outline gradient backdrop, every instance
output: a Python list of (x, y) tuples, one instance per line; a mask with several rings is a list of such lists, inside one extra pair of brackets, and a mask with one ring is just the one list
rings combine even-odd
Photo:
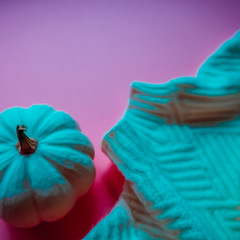
[(161, 83), (180, 76), (193, 76), (202, 62), (224, 41), (232, 36), (240, 26), (240, 0), (213, 1), (205, 0), (198, 1), (144, 0), (60, 1), (29, 1), (25, 0), (11, 1), (0, 0), (0, 111), (13, 106), (28, 106), (38, 103), (47, 103), (72, 115), (79, 123), (83, 131), (90, 139), (94, 145), (96, 153), (95, 162), (97, 170), (96, 181), (88, 194), (78, 202), (72, 211), (63, 219), (54, 223), (43, 223), (35, 228), (24, 230), (12, 227), (0, 220), (0, 239), (7, 240), (74, 240), (81, 239), (98, 220), (110, 211), (120, 194), (123, 178), (110, 161), (101, 151), (100, 145), (103, 134), (111, 128), (121, 117), (127, 105), (130, 83), (135, 80), (153, 83)]

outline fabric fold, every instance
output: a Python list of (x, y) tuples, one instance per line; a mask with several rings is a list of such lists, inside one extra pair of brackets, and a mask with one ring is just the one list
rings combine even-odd
[(225, 43), (207, 60), (199, 70), (197, 77), (184, 77), (162, 84), (152, 84), (137, 82), (132, 83), (128, 107), (122, 119), (102, 138), (102, 149), (124, 175), (126, 179), (123, 191), (118, 202), (109, 215), (97, 224), (84, 239), (146, 239), (221, 240), (240, 240), (240, 117), (240, 69), (238, 64), (231, 64), (240, 62), (240, 31), (234, 37)]

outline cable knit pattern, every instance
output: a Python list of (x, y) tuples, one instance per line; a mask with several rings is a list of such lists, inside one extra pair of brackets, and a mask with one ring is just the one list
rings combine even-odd
[(98, 223), (85, 238), (85, 240), (98, 239), (157, 239), (172, 240), (176, 239), (193, 240), (240, 240), (240, 234), (240, 106), (240, 31), (234, 37), (222, 45), (200, 68), (196, 77), (185, 77), (173, 80), (164, 84), (151, 84), (136, 82), (132, 83), (129, 104), (124, 116), (104, 137), (102, 143), (102, 149), (117, 166), (126, 178), (124, 189), (117, 204), (108, 216)]

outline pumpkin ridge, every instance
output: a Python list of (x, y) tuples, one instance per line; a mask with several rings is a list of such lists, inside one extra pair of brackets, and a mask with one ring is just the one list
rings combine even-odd
[[(30, 169), (33, 165), (28, 161), (29, 176), (31, 189), (35, 193), (34, 196), (36, 201), (37, 209), (39, 209), (40, 219), (43, 221), (54, 221), (59, 219), (59, 216), (54, 216), (59, 214), (62, 217), (67, 214), (68, 211), (72, 208), (74, 203), (76, 200), (76, 195), (75, 190), (69, 182), (65, 178), (50, 162), (46, 160), (43, 156), (37, 155), (37, 157), (39, 160), (38, 164), (36, 164), (34, 168)], [(41, 178), (37, 178), (32, 172), (35, 168), (39, 168), (40, 161), (44, 170), (44, 176), (41, 176)], [(60, 211), (56, 211), (57, 206), (61, 206)], [(43, 188), (44, 184), (48, 184), (48, 186), (44, 186), (47, 188)], [(54, 172), (49, 171), (50, 167)], [(55, 174), (55, 176), (52, 175)]]
[(80, 154), (84, 154), (91, 158), (91, 160), (92, 162), (95, 154), (92, 146), (90, 145), (73, 144), (71, 143), (51, 143), (45, 142), (40, 144), (43, 146), (46, 145), (53, 148), (57, 147), (58, 148), (65, 148), (71, 151), (72, 150), (78, 152)]
[[(46, 118), (50, 115), (55, 111), (55, 109), (48, 105), (43, 104), (39, 104), (37, 105), (33, 105), (28, 108), (25, 109), (26, 115), (26, 123), (24, 124), (28, 125), (29, 135), (30, 136), (36, 137), (36, 134), (39, 130), (39, 128), (44, 121), (45, 123)], [(45, 125), (47, 123), (46, 121)], [(34, 132), (33, 130), (34, 128)]]
[[(15, 149), (14, 144), (10, 144), (7, 142), (0, 142), (0, 153), (2, 154), (6, 152), (7, 150), (8, 154), (10, 150), (11, 152), (14, 148), (15, 151), (16, 147)], [(1, 159), (0, 161), (1, 163)]]
[[(67, 159), (71, 159), (71, 162), (75, 162), (83, 165), (87, 167), (87, 166), (91, 167), (93, 165), (93, 161), (91, 157), (87, 154), (81, 152), (76, 149), (70, 148), (72, 147), (61, 146), (58, 151), (59, 152), (61, 153), (56, 154), (55, 147), (56, 146), (47, 145), (43, 146), (42, 144), (39, 148), (38, 155), (40, 155), (44, 158), (48, 157), (50, 158), (54, 158), (63, 160)], [(44, 151), (42, 150), (44, 147)], [(67, 155), (66, 153), (67, 151)], [(64, 154), (65, 152), (65, 156)]]
[(25, 164), (25, 169), (27, 177), (27, 179), (25, 183), (24, 182), (25, 187), (29, 190), (30, 195), (32, 199), (33, 204), (35, 209), (36, 214), (38, 218), (39, 222), (43, 221), (43, 220), (40, 215), (39, 212), (40, 212), (39, 209), (37, 202), (36, 196), (37, 196), (36, 192), (32, 187), (30, 182), (31, 176), (30, 171), (29, 173), (29, 168), (28, 164)]
[[(70, 128), (62, 128), (58, 130), (56, 130), (48, 134), (41, 142), (49, 142), (54, 143), (57, 141), (52, 141), (52, 138), (59, 140), (65, 139), (69, 140), (69, 138), (72, 139), (72, 142), (75, 142), (76, 140), (82, 143), (83, 141), (87, 143), (88, 142), (90, 142), (88, 138), (80, 131), (76, 129)], [(65, 144), (63, 141), (62, 144)]]
[[(62, 164), (50, 158), (46, 158), (46, 160), (56, 168), (61, 175), (76, 191), (77, 192), (76, 197), (77, 198), (80, 196), (82, 196), (87, 192), (89, 188), (86, 184), (82, 184), (82, 181), (86, 182), (86, 178), (88, 175), (88, 171), (91, 171), (91, 169), (86, 170), (80, 163), (74, 162), (68, 159), (65, 160), (65, 162), (69, 162), (71, 165)], [(82, 189), (84, 188), (80, 186), (83, 185), (84, 185), (86, 189)], [(93, 179), (92, 182), (94, 179), (93, 177)], [(91, 182), (90, 185), (92, 184)]]
[(2, 117), (0, 117), (0, 119), (1, 121), (2, 119), (1, 124), (3, 124), (5, 128), (8, 128), (6, 129), (10, 132), (8, 133), (11, 133), (12, 137), (14, 136), (15, 132), (12, 127), (7, 124), (6, 120)]
[(81, 129), (80, 128), (76, 121), (68, 114), (62, 111), (56, 111), (49, 114), (49, 115), (45, 120), (41, 121), (38, 127), (34, 136), (40, 140), (44, 139), (46, 136), (50, 135), (55, 132), (64, 129), (74, 129), (79, 131)]
[[(4, 160), (0, 160), (1, 161), (0, 166), (0, 185), (1, 187), (2, 180), (7, 172), (7, 170), (11, 165), (13, 162), (13, 157), (15, 154), (13, 151), (11, 156), (9, 153), (10, 152), (5, 152), (5, 154), (3, 158), (1, 158), (5, 160), (3, 161)], [(0, 200), (1, 198), (1, 194), (2, 190), (0, 193)]]
[(93, 159), (95, 154), (94, 151), (93, 146), (88, 137), (78, 130), (74, 129), (62, 129), (60, 130), (52, 133), (43, 140), (41, 140), (41, 144), (45, 144), (54, 147), (54, 146), (59, 147), (69, 147), (73, 149), (88, 155), (89, 156)]
[(32, 201), (35, 211), (36, 216), (38, 217), (38, 221), (40, 222), (42, 221), (41, 216), (40, 216), (38, 207), (36, 199), (36, 195), (35, 190), (34, 192), (31, 186), (30, 180), (28, 179), (30, 179), (30, 175), (29, 171), (28, 164), (25, 163), (24, 165), (24, 169), (27, 176), (27, 180), (24, 181), (24, 186), (27, 190), (28, 188), (29, 193), (31, 197)]
[[(9, 131), (11, 133), (11, 137), (16, 137), (15, 127), (18, 125), (21, 125), (24, 121), (22, 117), (22, 115), (24, 112), (24, 108), (20, 107), (14, 107), (10, 109), (8, 109), (0, 113), (0, 119), (1, 119), (4, 126), (4, 127), (8, 129), (8, 133)], [(18, 119), (17, 123), (16, 120), (16, 119)], [(14, 112), (14, 117), (13, 115)]]
[[(13, 182), (10, 180), (14, 179), (14, 175), (19, 172), (19, 168), (22, 167), (22, 163), (19, 161), (13, 161), (7, 168), (4, 173), (3, 180), (2, 178), (1, 185), (0, 200), (1, 202), (1, 199), (7, 198), (12, 196), (13, 195), (9, 194), (9, 191), (12, 190), (12, 187), (10, 186)], [(21, 192), (20, 190), (19, 194)], [(4, 217), (4, 214), (3, 215)]]
[[(0, 144), (8, 144), (9, 146), (9, 143), (14, 143), (15, 141), (15, 139), (11, 136), (9, 136), (7, 129), (4, 129), (4, 128), (0, 126), (0, 131), (1, 135), (0, 140)], [(0, 123), (1, 125), (1, 121)]]

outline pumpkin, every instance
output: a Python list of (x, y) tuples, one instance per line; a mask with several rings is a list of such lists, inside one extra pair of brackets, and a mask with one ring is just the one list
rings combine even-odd
[(93, 147), (89, 140), (81, 131), (76, 121), (69, 115), (62, 111), (57, 111), (47, 105), (34, 105), (28, 108), (15, 107), (7, 109), (0, 114), (0, 217), (7, 222), (17, 227), (31, 227), (36, 225), (43, 221), (49, 222), (58, 220), (68, 213), (74, 205), (78, 198), (84, 195), (90, 189), (95, 177), (95, 168), (93, 163), (94, 151)]

